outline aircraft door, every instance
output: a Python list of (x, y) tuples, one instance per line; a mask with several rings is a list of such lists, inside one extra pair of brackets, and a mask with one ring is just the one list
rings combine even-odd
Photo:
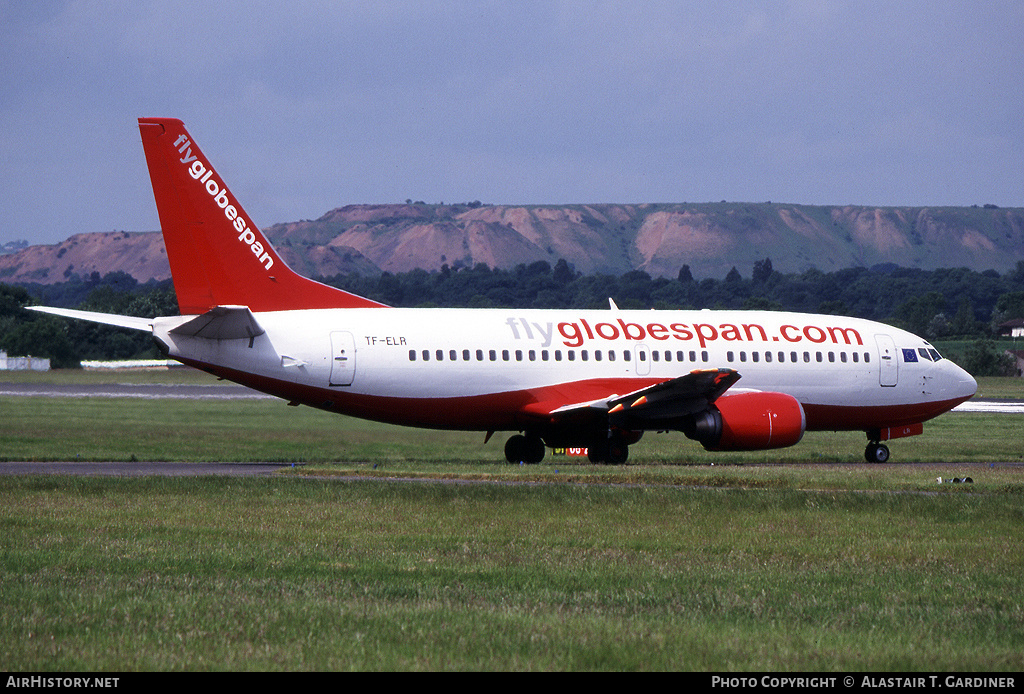
[(354, 338), (350, 332), (332, 332), (330, 336), (332, 349), (331, 355), (332, 359), (329, 386), (347, 386), (352, 384), (354, 377), (356, 365), (355, 358), (356, 354)]
[(892, 387), (897, 385), (898, 369), (898, 359), (894, 341), (891, 336), (878, 334), (875, 338), (879, 353), (879, 361), (880, 385), (884, 387)]
[(644, 376), (649, 374), (651, 370), (651, 356), (649, 347), (644, 344), (639, 344), (634, 349), (634, 366), (636, 375), (640, 376)]

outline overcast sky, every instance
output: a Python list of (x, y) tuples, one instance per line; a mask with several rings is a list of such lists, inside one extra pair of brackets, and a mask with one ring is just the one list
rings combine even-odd
[(986, 204), (1024, 207), (1024, 4), (1018, 0), (834, 0), (614, 2), (373, 0), (365, 2), (123, 1), (0, 0), (0, 242), (56, 243), (77, 232), (159, 229), (136, 119), (141, 116), (179, 117), (258, 225), (314, 218), (345, 204), (414, 201), (528, 204), (738, 201), (841, 205), (917, 206)]

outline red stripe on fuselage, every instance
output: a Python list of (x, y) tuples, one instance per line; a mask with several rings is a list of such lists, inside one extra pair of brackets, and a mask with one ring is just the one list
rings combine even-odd
[(538, 403), (551, 403), (551, 409), (567, 404), (605, 398), (614, 393), (624, 394), (666, 380), (657, 378), (619, 379), (594, 379), (521, 390), (465, 396), (440, 398), (414, 398), (383, 396), (353, 392), (345, 387), (317, 387), (280, 380), (179, 357), (182, 362), (209, 373), (283, 399), (338, 413), (397, 425), (436, 429), (491, 431), (518, 431), (530, 424), (548, 421), (541, 413), (525, 411), (526, 406)]
[(969, 397), (919, 403), (893, 405), (865, 406), (850, 406), (803, 404), (807, 420), (807, 431), (863, 431), (888, 427), (895, 427), (924, 422), (943, 414), (969, 399)]
[[(438, 398), (406, 398), (357, 393), (343, 387), (317, 387), (280, 380), (181, 358), (186, 364), (265, 393), (287, 400), (345, 415), (398, 425), (435, 429), (482, 431), (518, 431), (535, 424), (546, 424), (550, 419), (545, 412), (567, 404), (607, 398), (615, 394), (624, 394), (664, 381), (658, 378), (593, 379), (520, 390), (465, 396)], [(840, 406), (803, 403), (809, 431), (859, 431), (924, 422), (948, 411), (969, 398), (900, 405), (870, 406)]]

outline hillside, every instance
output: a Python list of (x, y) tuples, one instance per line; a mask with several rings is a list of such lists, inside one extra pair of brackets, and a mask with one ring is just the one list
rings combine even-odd
[[(799, 272), (812, 267), (825, 271), (887, 263), (916, 268), (962, 267), (1006, 271), (1024, 259), (1024, 208), (887, 208), (808, 206), (766, 203), (724, 203), (674, 204), (531, 206), (398, 204), (394, 205), (352, 205), (332, 210), (318, 219), (273, 225), (263, 230), (288, 263), (297, 271), (307, 276), (331, 276), (343, 273), (399, 272), (419, 268), (430, 271), (485, 263), (491, 267), (510, 267), (542, 260), (554, 264), (562, 257), (580, 272), (618, 274), (641, 269), (653, 276), (675, 277), (682, 265), (689, 265), (694, 277), (722, 277), (734, 266), (747, 276), (754, 262), (769, 256), (776, 271)], [(76, 235), (57, 245), (31, 247), (0, 257), (0, 281), (46, 283), (122, 270), (142, 282), (170, 277), (162, 239), (158, 233), (112, 232)]]

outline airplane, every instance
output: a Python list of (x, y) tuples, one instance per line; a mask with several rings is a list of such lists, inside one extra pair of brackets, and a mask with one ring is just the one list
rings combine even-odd
[(797, 445), (806, 431), (865, 431), (865, 460), (882, 464), (891, 458), (885, 441), (922, 434), (924, 423), (974, 396), (977, 381), (919, 336), (881, 323), (849, 317), (764, 311), (712, 310), (619, 310), (612, 299), (603, 310), (394, 308), (304, 277), (289, 269), (225, 184), (179, 119), (139, 118), (139, 126), (181, 315), (143, 318), (48, 307), (31, 307), (45, 313), (149, 332), (167, 357), (287, 401), (349, 416), (412, 427), (486, 432), (484, 444), (497, 432), (511, 432), (503, 450), (508, 463), (541, 463), (547, 448), (586, 448), (589, 461), (622, 464), (645, 432), (680, 432), (710, 451), (765, 450)]

